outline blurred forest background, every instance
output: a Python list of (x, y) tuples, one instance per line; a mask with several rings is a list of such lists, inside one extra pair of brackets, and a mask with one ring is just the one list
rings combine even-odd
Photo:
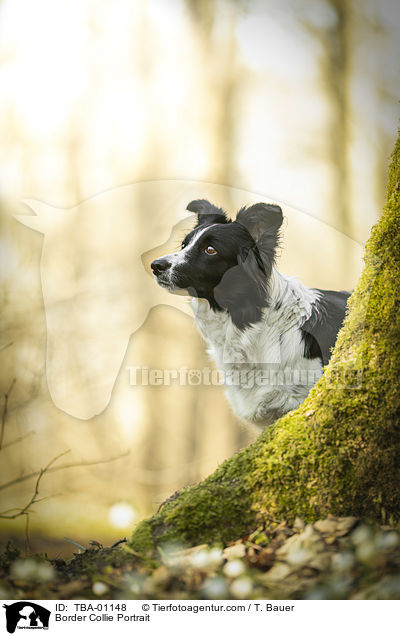
[[(312, 286), (352, 289), (361, 269), (362, 246), (382, 209), (388, 161), (397, 132), (400, 86), (400, 8), (396, 0), (37, 0), (0, 0), (0, 82), (1, 336), (0, 530), (1, 543), (17, 536), (23, 542), (28, 511), (31, 548), (67, 556), (75, 548), (62, 539), (66, 536), (85, 545), (92, 538), (109, 544), (128, 534), (134, 522), (154, 511), (172, 492), (209, 474), (222, 460), (250, 442), (258, 433), (233, 418), (219, 386), (131, 386), (128, 366), (201, 369), (210, 365), (184, 299), (174, 299), (156, 287), (147, 270), (152, 258), (173, 248), (193, 221), (182, 212), (191, 198), (206, 197), (234, 213), (240, 205), (259, 200), (280, 202), (287, 218), (280, 268)], [(83, 255), (102, 264), (105, 244), (108, 252), (92, 295), (95, 305), (80, 304)], [(75, 372), (52, 389), (52, 377), (68, 358), (72, 346), (74, 355), (94, 362), (87, 378), (78, 359)], [(31, 214), (23, 199), (43, 202), (41, 227), (30, 218), (31, 229), (15, 221), (14, 214)], [(101, 408), (89, 406), (91, 373), (105, 396)], [(92, 326), (95, 336), (89, 347), (79, 322), (69, 310), (73, 306)], [(107, 361), (119, 343), (120, 350), (114, 361), (115, 387)], [(57, 328), (46, 341), (53, 310), (57, 310)], [(60, 213), (62, 207), (64, 220), (57, 232), (49, 229)], [(36, 495), (38, 472), (65, 451), (41, 477)], [(41, 262), (42, 245), (54, 237)], [(108, 263), (115, 263), (112, 279)]]

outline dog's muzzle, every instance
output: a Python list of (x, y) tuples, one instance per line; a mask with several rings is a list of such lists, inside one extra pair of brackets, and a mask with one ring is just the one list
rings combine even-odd
[(161, 275), (166, 272), (171, 267), (171, 263), (167, 258), (163, 257), (155, 260), (151, 263), (151, 268), (153, 272), (157, 277)]
[(172, 288), (173, 286), (171, 279), (171, 261), (164, 257), (154, 260), (151, 264), (151, 268), (154, 276), (157, 282), (161, 287), (168, 288)]

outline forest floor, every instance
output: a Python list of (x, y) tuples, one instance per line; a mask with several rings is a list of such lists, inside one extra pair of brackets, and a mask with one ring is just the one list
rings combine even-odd
[(201, 545), (187, 549), (177, 545), (167, 545), (160, 549), (156, 559), (143, 559), (132, 551), (125, 539), (110, 548), (94, 541), (89, 549), (78, 550), (70, 560), (49, 559), (44, 555), (28, 555), (9, 544), (0, 557), (0, 598), (17, 600), (33, 599), (229, 599), (400, 599), (400, 528), (367, 524), (356, 518), (331, 516), (307, 526), (300, 518), (291, 525), (263, 519), (254, 533), (226, 546)]

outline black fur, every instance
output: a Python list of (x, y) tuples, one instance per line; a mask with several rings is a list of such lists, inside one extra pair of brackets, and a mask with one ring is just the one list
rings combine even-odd
[(189, 203), (186, 209), (197, 214), (198, 216), (198, 226), (200, 225), (216, 223), (227, 223), (231, 221), (227, 219), (225, 212), (222, 208), (218, 208), (205, 199), (201, 199), (197, 200), (194, 200)]
[[(200, 247), (208, 243), (218, 248), (218, 253), (224, 264), (220, 263), (224, 270), (221, 275), (221, 267), (216, 267), (217, 258), (213, 263), (211, 276), (206, 259), (202, 268), (203, 280), (189, 288), (190, 293), (207, 299), (215, 311), (228, 310), (234, 324), (241, 329), (260, 320), (262, 315), (262, 309), (268, 306), (268, 293), (267, 282), (270, 276), (274, 261), (279, 238), (279, 228), (282, 222), (282, 210), (277, 206), (271, 206), (261, 203), (240, 210), (235, 221), (228, 219), (222, 208), (218, 208), (205, 200), (196, 200), (188, 204), (187, 209), (198, 214), (198, 225), (184, 240), (183, 247), (194, 238), (198, 230), (210, 225), (210, 232), (203, 235)], [(193, 269), (198, 266), (198, 257), (190, 269), (191, 279), (195, 278)], [(219, 232), (218, 225), (224, 226)]]
[[(183, 240), (182, 249), (188, 248), (183, 259), (177, 258), (176, 253), (153, 261), (152, 268), (159, 283), (170, 289), (177, 288), (187, 290), (190, 295), (206, 299), (214, 311), (228, 311), (235, 326), (241, 330), (262, 320), (263, 311), (270, 303), (268, 286), (275, 260), (283, 217), (281, 208), (277, 205), (258, 203), (240, 210), (235, 221), (228, 218), (223, 209), (204, 199), (189, 202), (187, 209), (197, 215), (197, 225)], [(318, 294), (311, 315), (300, 327), (304, 346), (304, 356), (309, 359), (320, 358), (326, 364), (344, 318), (346, 305), (349, 293), (314, 289)], [(277, 299), (274, 309), (281, 310), (283, 299)], [(208, 245), (216, 251), (210, 255), (206, 253)]]
[(305, 349), (305, 357), (311, 359), (318, 357), (322, 359), (324, 366), (328, 363), (331, 355), (331, 351), (336, 341), (337, 334), (342, 324), (345, 314), (347, 301), (350, 295), (348, 292), (342, 291), (320, 290), (315, 290), (320, 294), (320, 298), (315, 304), (311, 316), (303, 324), (301, 328)]

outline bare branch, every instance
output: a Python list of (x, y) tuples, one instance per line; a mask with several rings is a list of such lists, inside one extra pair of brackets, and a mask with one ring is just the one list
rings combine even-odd
[[(120, 459), (129, 455), (129, 451), (126, 452), (117, 456), (112, 456), (108, 458), (92, 461), (71, 462), (71, 463), (62, 464), (56, 467), (51, 468), (45, 472), (49, 473), (59, 471), (65, 469), (77, 467), (91, 466), (100, 464), (107, 463)], [(38, 476), (40, 473), (40, 471), (37, 471), (24, 475), (4, 483), (0, 485), (0, 491), (19, 483), (23, 482)], [(71, 451), (66, 451), (64, 454)]]
[(0, 513), (0, 518), (7, 519), (14, 519), (22, 515), (25, 515), (34, 504), (38, 502), (39, 488), (40, 482), (44, 474), (49, 471), (50, 467), (59, 459), (70, 451), (65, 451), (52, 459), (45, 468), (40, 469), (39, 473), (37, 477), (33, 494), (27, 504), (23, 508), (17, 509), (13, 509), (17, 511), (11, 514), (11, 510)]
[(10, 386), (7, 392), (4, 397), (4, 405), (3, 409), (1, 422), (0, 439), (0, 450), (2, 449), (5, 429), (6, 422), (8, 409), (8, 400), (16, 381), (15, 377), (12, 381)]
[[(24, 508), (11, 508), (0, 512), (0, 518), (11, 519), (15, 518), (23, 514), (27, 514), (28, 513), (24, 512)], [(61, 495), (63, 493), (56, 493), (58, 494), (53, 494), (38, 498), (35, 500), (35, 504)], [(16, 512), (14, 511), (18, 511), (18, 514), (12, 515), (14, 516), (9, 516), (11, 512)], [(31, 511), (29, 512), (33, 512), (35, 511)]]
[[(44, 468), (11, 480), (0, 485), (0, 491), (33, 478), (36, 478), (33, 493), (27, 503), (22, 508), (11, 508), (6, 510), (0, 511), (0, 519), (12, 520), (25, 515), (26, 522), (25, 531), (27, 545), (29, 546), (29, 518), (32, 508), (35, 504), (48, 498), (44, 497), (39, 498), (39, 491), (40, 483), (44, 475), (48, 473), (75, 467), (90, 466), (113, 461), (129, 455), (129, 451), (121, 455), (94, 461), (90, 461), (72, 462), (56, 466), (52, 466), (61, 458), (71, 451), (67, 450), (54, 457)], [(31, 431), (12, 440), (3, 445), (6, 424), (8, 411), (8, 400), (16, 381), (14, 377), (7, 392), (4, 396), (4, 404), (1, 418), (0, 439), (0, 451), (15, 444), (35, 433)]]
[(110, 546), (112, 547), (110, 548), (114, 548), (123, 543), (126, 543), (128, 539), (124, 538), (119, 540)]
[(11, 342), (7, 343), (7, 344), (0, 347), (0, 353), (14, 344), (13, 342)]
[(32, 436), (35, 435), (35, 431), (30, 431), (25, 434), (18, 437), (11, 441), (4, 444), (3, 444), (2, 448), (3, 450), (13, 445), (22, 441), (27, 438)]
[(29, 529), (30, 515), (27, 513), (25, 513), (26, 520), (25, 525), (25, 538), (26, 550), (32, 551), (31, 550), (31, 546), (29, 536)]

